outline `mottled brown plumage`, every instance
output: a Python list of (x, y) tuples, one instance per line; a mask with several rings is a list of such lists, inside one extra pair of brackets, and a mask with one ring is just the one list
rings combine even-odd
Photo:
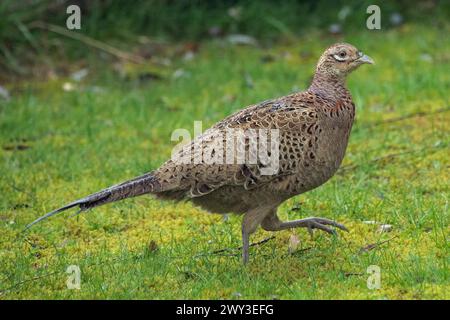
[[(276, 215), (277, 207), (284, 201), (294, 196), (318, 187), (332, 177), (340, 165), (344, 156), (355, 115), (355, 106), (345, 84), (346, 75), (364, 63), (374, 63), (371, 59), (363, 54), (351, 45), (343, 43), (331, 46), (323, 54), (318, 62), (312, 83), (308, 90), (250, 106), (224, 119), (176, 153), (177, 157), (169, 160), (156, 170), (142, 176), (96, 193), (45, 215), (28, 226), (57, 213), (72, 207), (79, 206), (82, 211), (107, 203), (144, 194), (151, 193), (162, 199), (181, 200), (188, 200), (208, 211), (215, 213), (234, 213), (243, 214), (242, 230), (244, 263), (248, 261), (249, 236), (260, 225), (266, 230), (274, 231), (297, 227), (306, 227), (310, 231), (315, 228), (334, 233), (329, 225), (346, 230), (344, 226), (328, 219), (320, 218), (310, 218), (287, 222), (281, 222)], [(262, 174), (262, 170), (269, 164), (262, 161), (238, 163), (235, 156), (233, 163), (196, 161), (206, 154), (225, 157), (228, 145), (235, 153), (240, 150), (252, 151), (251, 147), (252, 137), (243, 139), (240, 144), (232, 145), (226, 138), (226, 132), (232, 129), (249, 130), (269, 129), (278, 130), (278, 136), (270, 135), (274, 140), (279, 142), (278, 170), (272, 174)], [(223, 151), (218, 147), (220, 140), (224, 145)], [(263, 138), (253, 137), (259, 142)]]

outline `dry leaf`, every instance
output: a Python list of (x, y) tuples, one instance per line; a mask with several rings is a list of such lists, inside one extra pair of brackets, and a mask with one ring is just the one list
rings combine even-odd
[(300, 242), (299, 238), (296, 235), (292, 234), (289, 239), (289, 243), (288, 248), (289, 253), (292, 253), (297, 250), (298, 246)]

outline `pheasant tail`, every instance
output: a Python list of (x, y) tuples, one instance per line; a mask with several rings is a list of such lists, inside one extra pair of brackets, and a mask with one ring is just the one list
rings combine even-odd
[(152, 193), (162, 191), (161, 186), (154, 174), (151, 172), (138, 177), (113, 186), (100, 191), (73, 202), (69, 204), (48, 213), (32, 222), (26, 226), (25, 230), (37, 223), (59, 213), (74, 207), (79, 207), (79, 212), (85, 211), (92, 208), (105, 204), (141, 195), (148, 193)]

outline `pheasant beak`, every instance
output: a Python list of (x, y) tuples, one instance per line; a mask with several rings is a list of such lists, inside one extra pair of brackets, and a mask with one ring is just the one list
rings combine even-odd
[(374, 60), (370, 57), (364, 54), (362, 55), (360, 55), (362, 56), (355, 61), (357, 61), (361, 64), (367, 63), (368, 64), (375, 64)]

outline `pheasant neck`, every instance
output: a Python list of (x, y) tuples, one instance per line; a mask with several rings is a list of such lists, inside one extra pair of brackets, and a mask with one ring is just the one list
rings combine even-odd
[(313, 79), (308, 91), (319, 95), (325, 98), (333, 100), (338, 100), (349, 96), (349, 92), (346, 86), (345, 77), (328, 74), (324, 74), (317, 71)]

